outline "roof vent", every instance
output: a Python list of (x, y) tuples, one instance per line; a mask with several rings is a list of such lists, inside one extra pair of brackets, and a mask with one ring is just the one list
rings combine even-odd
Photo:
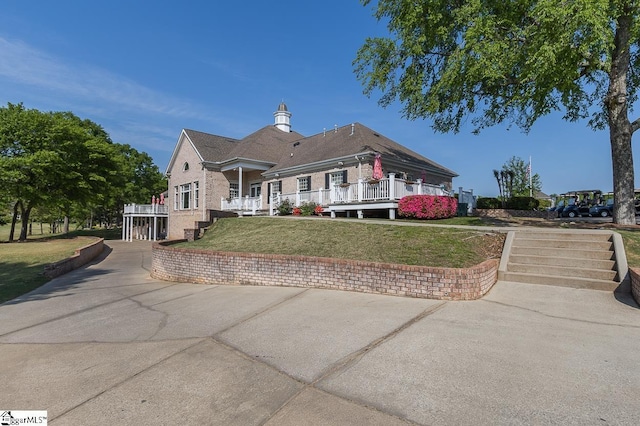
[(355, 125), (353, 122), (351, 125), (351, 132), (350, 136), (354, 134), (355, 126)]
[(300, 143), (299, 141), (296, 142), (292, 145), (295, 147), (301, 144)]
[(338, 127), (336, 123), (334, 126), (334, 133), (338, 133), (337, 132)]

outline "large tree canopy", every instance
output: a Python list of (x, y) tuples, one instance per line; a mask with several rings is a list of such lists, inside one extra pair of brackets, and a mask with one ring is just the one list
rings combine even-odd
[[(410, 119), (432, 118), (434, 130), (441, 132), (459, 131), (464, 118), (471, 117), (476, 131), (502, 122), (515, 123), (527, 132), (538, 118), (556, 110), (563, 111), (568, 121), (587, 119), (590, 126), (597, 129), (609, 128), (612, 153), (614, 192), (616, 199), (614, 221), (626, 224), (635, 223), (633, 166), (631, 136), (640, 126), (640, 120), (630, 121), (628, 115), (637, 96), (640, 79), (640, 57), (638, 49), (640, 39), (639, 4), (633, 1), (611, 0), (378, 0), (374, 17), (386, 22), (391, 37), (369, 38), (358, 52), (354, 65), (357, 76), (364, 86), (365, 93), (370, 96), (377, 90), (383, 92), (379, 103), (386, 107), (397, 99), (402, 103), (404, 116)], [(361, 0), (366, 6), (371, 0)]]
[(27, 239), (27, 228), (32, 210), (37, 208), (48, 215), (57, 214), (66, 218), (75, 215), (79, 219), (97, 214), (103, 217), (112, 218), (122, 212), (124, 202), (144, 202), (167, 188), (164, 178), (147, 154), (138, 152), (129, 146), (113, 143), (102, 127), (89, 120), (83, 120), (69, 112), (42, 112), (9, 103), (6, 107), (0, 107), (0, 185), (3, 189), (3, 195), (0, 199), (13, 204), (13, 219), (10, 240), (13, 240), (13, 231), (17, 216), (21, 216), (22, 224), (19, 240)]

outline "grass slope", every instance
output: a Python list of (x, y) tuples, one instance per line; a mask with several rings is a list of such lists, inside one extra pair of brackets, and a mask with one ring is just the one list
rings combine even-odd
[(504, 235), (487, 232), (449, 228), (371, 224), (364, 222), (347, 222), (324, 219), (297, 220), (290, 218), (231, 218), (220, 220), (207, 231), (202, 239), (189, 243), (183, 243), (179, 246), (222, 251), (264, 253), (338, 258), (415, 265), (449, 267), (468, 267), (482, 262), (497, 253), (490, 248), (498, 246), (501, 251)]

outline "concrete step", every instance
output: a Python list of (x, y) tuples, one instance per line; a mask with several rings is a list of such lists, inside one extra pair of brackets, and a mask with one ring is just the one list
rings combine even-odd
[(586, 278), (570, 277), (562, 277), (546, 275), (517, 272), (505, 272), (501, 271), (499, 274), (499, 280), (535, 284), (561, 286), (566, 287), (607, 291), (613, 291), (619, 286), (619, 282), (608, 280), (599, 280)]
[(593, 250), (586, 248), (586, 244), (579, 248), (570, 248), (536, 247), (512, 246), (511, 250), (511, 254), (520, 255), (539, 256), (575, 258), (588, 260), (589, 259), (611, 260), (615, 258), (611, 250)]
[(612, 236), (608, 233), (590, 233), (560, 232), (546, 232), (520, 231), (515, 234), (514, 241), (520, 238), (527, 239), (561, 240), (590, 241), (609, 241)]
[(568, 267), (530, 264), (524, 263), (513, 263), (510, 261), (507, 267), (507, 272), (519, 272), (523, 273), (544, 275), (560, 277), (567, 277), (586, 278), (598, 280), (607, 280), (611, 281), (616, 278), (617, 272), (613, 270), (595, 269), (584, 267)]
[(513, 245), (515, 247), (531, 247), (554, 248), (575, 248), (580, 249), (584, 248), (592, 250), (611, 250), (613, 246), (612, 241), (602, 240), (596, 240), (592, 241), (584, 240), (573, 240), (559, 239), (555, 240), (545, 239), (535, 239), (518, 237), (520, 238), (514, 238)]
[(509, 263), (522, 264), (530, 264), (550, 266), (556, 266), (582, 268), (587, 264), (590, 269), (613, 270), (615, 265), (615, 261), (610, 259), (612, 256), (610, 252), (604, 252), (609, 259), (589, 259), (573, 257), (548, 256), (521, 254), (512, 254), (509, 259)]

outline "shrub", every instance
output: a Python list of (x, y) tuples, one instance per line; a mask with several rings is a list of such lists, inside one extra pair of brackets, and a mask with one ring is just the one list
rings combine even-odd
[(294, 207), (292, 211), (293, 213), (293, 215), (297, 216), (301, 215), (301, 208), (297, 207)]
[(521, 196), (517, 197), (513, 197), (507, 200), (506, 208), (510, 209), (519, 210), (534, 210), (538, 208), (539, 204), (539, 200), (531, 197), (524, 197)]
[(502, 204), (500, 200), (498, 198), (486, 197), (479, 197), (477, 201), (476, 208), (481, 209), (497, 209), (502, 208)]
[(315, 214), (316, 214), (316, 209), (318, 206), (318, 204), (314, 202), (304, 202), (300, 207), (300, 214), (303, 216), (309, 216)]
[(424, 219), (438, 219), (454, 217), (457, 213), (457, 199), (447, 196), (419, 195), (405, 196), (398, 202), (398, 212), (401, 217)]
[(276, 207), (276, 209), (278, 213), (278, 215), (289, 215), (292, 213), (293, 205), (291, 201), (287, 198), (288, 199), (281, 200), (281, 201)]

